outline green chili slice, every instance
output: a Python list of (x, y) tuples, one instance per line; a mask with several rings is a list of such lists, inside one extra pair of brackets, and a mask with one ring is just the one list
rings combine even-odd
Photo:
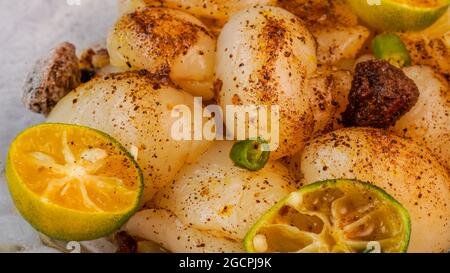
[(230, 153), (230, 157), (237, 166), (247, 169), (251, 171), (256, 171), (262, 169), (268, 161), (270, 155), (270, 151), (263, 150), (263, 145), (268, 145), (267, 141), (258, 138), (258, 139), (240, 141), (234, 144), (232, 148)]
[(385, 33), (377, 36), (373, 39), (372, 46), (375, 57), (378, 59), (386, 60), (393, 65), (402, 68), (400, 67), (411, 65), (411, 58), (407, 49), (400, 37), (395, 34), (389, 33)]

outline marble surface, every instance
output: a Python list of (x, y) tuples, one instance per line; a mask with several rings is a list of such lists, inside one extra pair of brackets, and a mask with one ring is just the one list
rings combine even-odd
[(74, 43), (77, 47), (78, 51), (95, 44), (103, 43), (109, 30), (117, 17), (117, 0), (0, 0), (0, 64), (0, 167), (1, 171), (0, 180), (0, 252), (4, 251), (9, 252), (15, 251), (32, 252), (51, 252), (55, 250), (44, 247), (41, 243), (37, 234), (18, 214), (11, 201), (4, 177), (5, 157), (9, 144), (16, 134), (28, 126), (44, 121), (42, 116), (27, 111), (22, 105), (20, 100), (24, 78), (34, 61), (47, 52), (54, 46), (60, 42), (67, 41)]

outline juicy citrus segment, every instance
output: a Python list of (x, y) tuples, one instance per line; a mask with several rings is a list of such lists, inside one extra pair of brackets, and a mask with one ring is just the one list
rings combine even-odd
[[(98, 237), (118, 227), (138, 206), (143, 184), (141, 171), (129, 153), (117, 142), (108, 135), (90, 128), (73, 125), (45, 123), (28, 129), (18, 135), (11, 145), (7, 161), (7, 180), (13, 198), (19, 210), (26, 219), (39, 230), (52, 237), (67, 239)], [(60, 227), (70, 223), (72, 225), (64, 230)]]
[(366, 23), (377, 30), (392, 31), (417, 31), (422, 30), (433, 24), (437, 20), (445, 13), (449, 6), (450, 2), (449, 0), (432, 0), (428, 1), (422, 0), (347, 0), (347, 2), (357, 16)]
[(247, 235), (244, 241), (245, 249), (250, 252), (298, 252), (303, 253), (326, 252), (364, 252), (370, 243), (375, 242), (379, 243), (382, 252), (406, 252), (410, 234), (410, 222), (408, 213), (400, 204), (380, 189), (372, 185), (352, 180), (333, 180), (311, 184), (291, 194), (276, 205), (257, 222)]
[(139, 193), (139, 174), (132, 161), (125, 152), (117, 148), (110, 139), (95, 131), (79, 127), (59, 125), (45, 124), (31, 129), (19, 136), (13, 145), (10, 156), (17, 172), (23, 183), (39, 197), (42, 201), (52, 203), (67, 208), (89, 212), (112, 212), (124, 210), (133, 205)]

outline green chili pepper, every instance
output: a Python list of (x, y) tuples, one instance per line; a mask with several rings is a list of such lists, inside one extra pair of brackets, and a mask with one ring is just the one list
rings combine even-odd
[(269, 143), (259, 138), (255, 140), (248, 140), (240, 141), (234, 144), (232, 148), (230, 153), (230, 157), (237, 166), (247, 169), (251, 171), (256, 171), (262, 169), (268, 161), (270, 155), (270, 151), (263, 151), (263, 145), (267, 145)]
[(395, 66), (400, 67), (411, 65), (411, 59), (409, 53), (400, 37), (395, 34), (389, 33), (384, 33), (386, 34), (381, 34), (375, 37), (372, 43), (372, 47), (376, 58), (388, 61), (390, 63)]

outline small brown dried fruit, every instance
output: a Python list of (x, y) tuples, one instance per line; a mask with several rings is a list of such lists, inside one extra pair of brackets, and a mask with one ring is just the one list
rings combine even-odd
[(34, 66), (32, 71), (27, 76), (24, 86), (22, 101), (27, 108), (34, 112), (41, 113), (45, 115), (49, 114), (58, 101), (64, 97), (68, 92), (77, 87), (80, 83), (81, 76), (78, 59), (76, 55), (76, 50), (73, 44), (65, 42), (61, 44), (52, 50), (49, 55), (37, 61)]
[(357, 64), (349, 96), (349, 104), (346, 110), (342, 115), (343, 124), (347, 127), (357, 126), (362, 127), (387, 128), (394, 125), (398, 119), (410, 110), (417, 102), (419, 95), (419, 91), (414, 81), (407, 77), (402, 70), (385, 61), (371, 60)]

